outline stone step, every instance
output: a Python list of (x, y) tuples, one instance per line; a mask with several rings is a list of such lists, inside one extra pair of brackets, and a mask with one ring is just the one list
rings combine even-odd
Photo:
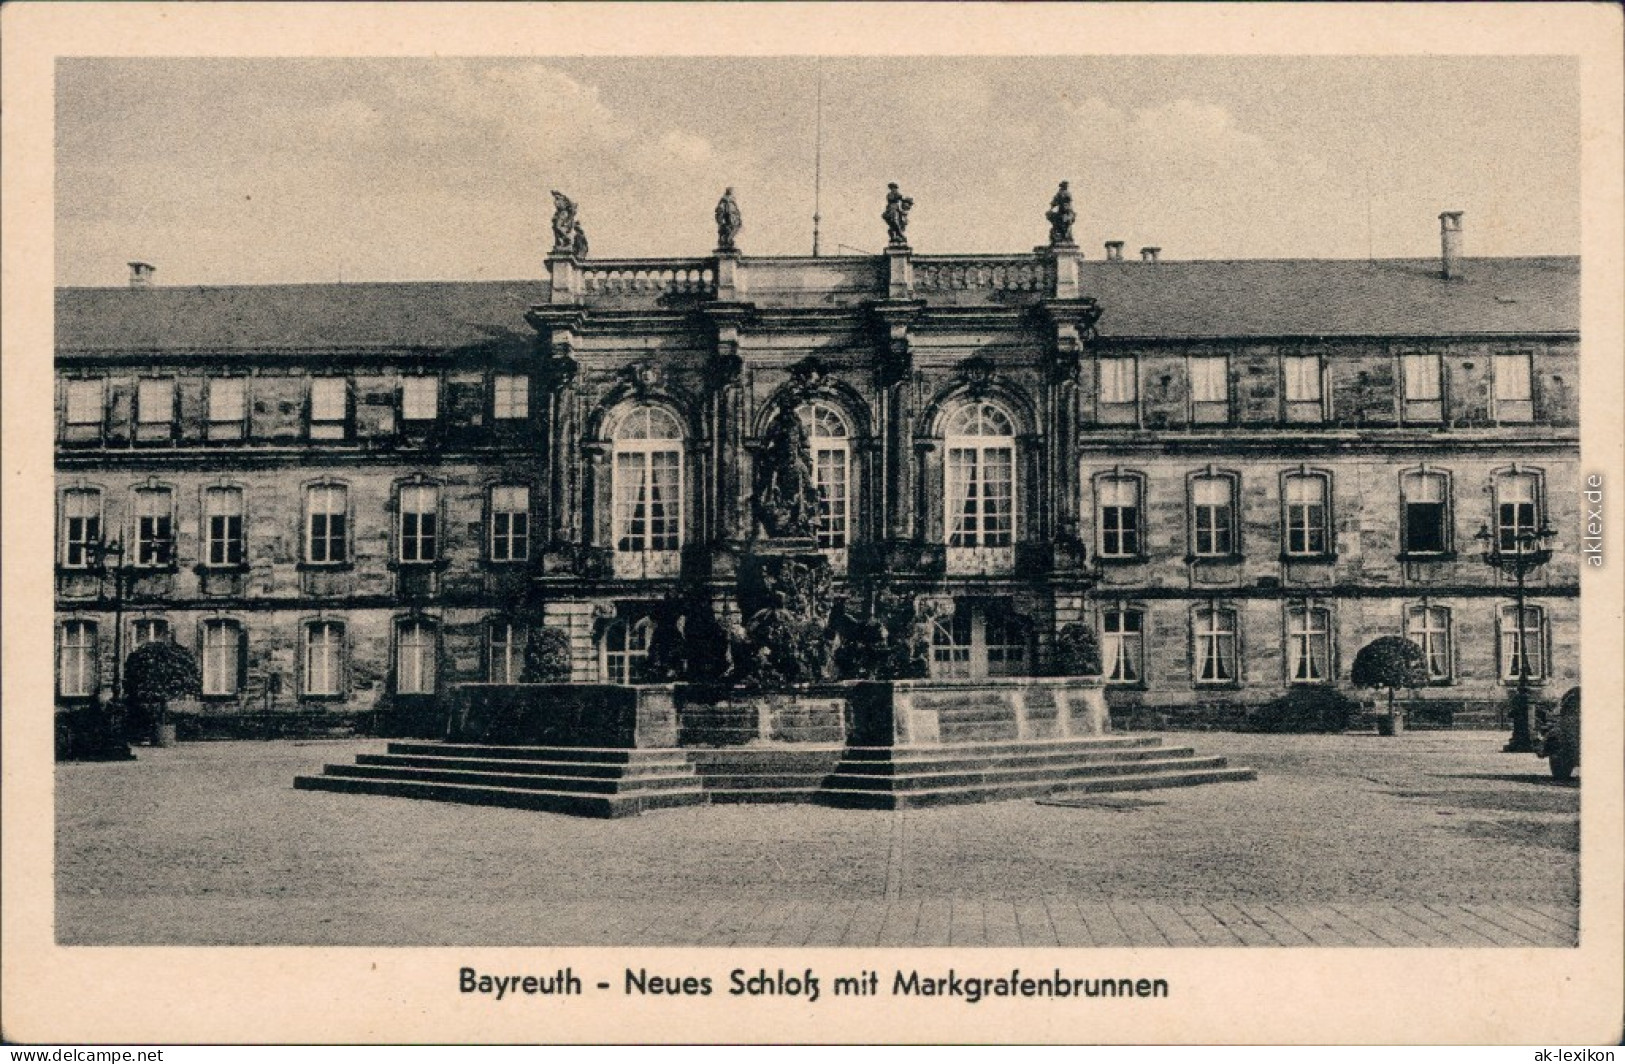
[(1248, 781), (1257, 779), (1257, 771), (1250, 767), (1225, 767), (1216, 769), (1194, 770), (1152, 775), (1121, 777), (1114, 779), (1086, 780), (1068, 784), (1052, 793), (1058, 796), (1073, 793), (1117, 792), (1191, 786), (1215, 782)]
[(1049, 751), (1125, 749), (1161, 746), (1162, 738), (1152, 735), (1124, 735), (1120, 736), (1088, 736), (1053, 739), (1035, 739), (992, 742), (921, 744), (891, 747), (875, 746), (853, 746), (846, 749), (843, 757), (848, 760), (925, 760), (960, 755), (981, 759), (1002, 754), (1035, 754)]
[(323, 776), (398, 780), (455, 784), (468, 784), (508, 788), (592, 794), (622, 794), (697, 786), (699, 782), (692, 770), (682, 774), (609, 779), (573, 776), (554, 776), (486, 770), (481, 771), (361, 765), (327, 765), (323, 771)]
[(355, 763), (366, 766), (483, 771), (498, 771), (548, 776), (565, 776), (607, 779), (628, 778), (679, 773), (688, 768), (688, 762), (681, 757), (625, 764), (604, 762), (538, 761), (502, 758), (448, 756), (444, 757), (418, 754), (358, 754)]
[(683, 761), (683, 751), (672, 748), (644, 749), (478, 744), (464, 744), (430, 741), (389, 742), (387, 751), (392, 754), (516, 759), (520, 760), (618, 764)]
[[(818, 804), (847, 808), (890, 809), (987, 802), (1041, 797), (1058, 791), (1053, 782), (947, 787), (921, 791), (894, 792), (872, 791), (822, 791), (814, 798)], [(1064, 788), (1064, 792), (1088, 792), (1134, 791), (1256, 779), (1256, 772), (1252, 768), (1227, 768), (1098, 779)]]
[(936, 759), (912, 759), (905, 761), (880, 761), (844, 759), (839, 769), (844, 773), (856, 774), (894, 775), (919, 771), (942, 771), (971, 770), (987, 767), (1005, 768), (1042, 767), (1054, 765), (1184, 758), (1195, 756), (1193, 747), (1147, 747), (1074, 750), (1055, 750), (1030, 754), (1005, 754), (992, 757), (961, 756)]
[(809, 804), (814, 802), (820, 792), (819, 786), (815, 784), (807, 786), (753, 787), (737, 788), (725, 787), (717, 788), (707, 787), (705, 793), (709, 802), (717, 804)]
[(324, 775), (296, 777), (296, 789), (316, 790), (528, 809), (594, 817), (611, 818), (637, 815), (645, 811), (706, 803), (706, 796), (697, 786), (687, 789), (604, 795), (393, 779), (378, 779)]
[(976, 769), (948, 772), (925, 770), (892, 776), (877, 774), (850, 774), (839, 770), (825, 781), (825, 788), (832, 790), (866, 790), (891, 792), (932, 790), (948, 787), (986, 785), (1044, 783), (1054, 786), (1066, 781), (1102, 777), (1117, 777), (1179, 771), (1218, 769), (1227, 765), (1223, 757), (1183, 757), (1129, 762), (1110, 761), (1009, 768), (991, 765)]

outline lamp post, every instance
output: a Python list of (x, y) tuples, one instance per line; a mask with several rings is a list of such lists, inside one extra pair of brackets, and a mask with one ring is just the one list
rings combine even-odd
[(116, 539), (109, 541), (104, 538), (87, 545), (91, 570), (97, 577), (99, 595), (101, 581), (109, 575), (113, 576), (114, 650), (113, 700), (115, 706), (122, 708), (122, 675), (123, 671), (122, 650), (122, 609), (125, 593), (125, 585), (129, 575), (129, 567), (123, 561), (125, 551), (120, 540)]
[(1549, 562), (1553, 554), (1550, 543), (1556, 533), (1543, 523), (1539, 528), (1503, 530), (1500, 536), (1493, 534), (1485, 523), (1474, 537), (1480, 545), (1481, 557), (1486, 564), (1514, 579), (1516, 588), (1517, 684), (1511, 736), (1503, 752), (1530, 752), (1534, 750), (1529, 718), (1529, 666), (1525, 612), (1525, 582), (1527, 574)]

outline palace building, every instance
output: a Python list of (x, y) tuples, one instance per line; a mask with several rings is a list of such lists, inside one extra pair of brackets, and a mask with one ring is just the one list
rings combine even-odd
[[(165, 287), (138, 263), (128, 288), (62, 288), (56, 295), (56, 624), (58, 701), (69, 704), (112, 689), (114, 651), (169, 638), (197, 653), (209, 713), (331, 714), (333, 721), (400, 731), (455, 683), (519, 681), (535, 629), (566, 632), (574, 681), (643, 682), (663, 603), (679, 592), (709, 601), (722, 628), (738, 622), (737, 570), (759, 536), (776, 419), (792, 416), (816, 492), (815, 548), (828, 559), (837, 599), (905, 595), (931, 620), (929, 674), (946, 679), (1046, 674), (1062, 628), (1080, 621), (1097, 629), (1114, 717), (1177, 724), (1272, 699), (1295, 685), (1347, 685), (1355, 652), (1380, 635), (1404, 635), (1424, 648), (1430, 685), (1420, 696), (1470, 711), (1502, 703), (1522, 671), (1545, 699), (1578, 682), (1579, 260), (1463, 257), (1459, 214), (1444, 214), (1440, 260), (1182, 261), (1112, 243), (1088, 257), (1065, 240), (1019, 255), (926, 255), (898, 242), (876, 257), (754, 257), (727, 247), (700, 258), (599, 260), (562, 246), (534, 281)], [(1558, 532), (1553, 560), (1528, 574), (1525, 609), (1493, 556), (1546, 527)]]

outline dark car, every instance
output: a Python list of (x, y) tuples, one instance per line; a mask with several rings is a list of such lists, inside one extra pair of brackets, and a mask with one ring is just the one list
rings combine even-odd
[(1580, 762), (1580, 687), (1573, 687), (1566, 692), (1555, 709), (1549, 711), (1539, 723), (1539, 738), (1536, 749), (1539, 755), (1548, 759), (1552, 776), (1560, 781), (1569, 779)]

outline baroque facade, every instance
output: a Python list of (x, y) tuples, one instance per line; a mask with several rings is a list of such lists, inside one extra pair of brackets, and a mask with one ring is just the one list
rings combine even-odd
[[(1421, 697), (1470, 706), (1501, 702), (1522, 667), (1547, 698), (1578, 681), (1578, 259), (1459, 257), (1459, 216), (1445, 215), (1443, 260), (1169, 261), (1153, 250), (1087, 259), (1066, 241), (1015, 256), (928, 256), (896, 242), (880, 256), (751, 258), (729, 247), (692, 260), (599, 260), (556, 249), (545, 281), (170, 288), (138, 272), (128, 289), (60, 289), (57, 298), (57, 693), (68, 704), (111, 688), (113, 651), (168, 637), (196, 651), (213, 712), (320, 712), (389, 728), (458, 682), (519, 681), (535, 629), (567, 633), (572, 680), (635, 683), (649, 678), (663, 607), (677, 592), (709, 602), (721, 629), (738, 624), (737, 571), (772, 518), (770, 479), (790, 438), (816, 491), (815, 540), (850, 611), (882, 594), (906, 597), (929, 622), (929, 673), (944, 678), (1044, 674), (1067, 624), (1097, 629), (1115, 713), (1159, 713), (1265, 701), (1298, 684), (1347, 684), (1355, 652), (1378, 635), (1403, 634), (1424, 646), (1431, 683)], [(1521, 617), (1508, 578), (1480, 557), (1544, 526), (1559, 531), (1554, 559), (1531, 574)], [(95, 545), (120, 541), (119, 639), (114, 640), (114, 586)]]

